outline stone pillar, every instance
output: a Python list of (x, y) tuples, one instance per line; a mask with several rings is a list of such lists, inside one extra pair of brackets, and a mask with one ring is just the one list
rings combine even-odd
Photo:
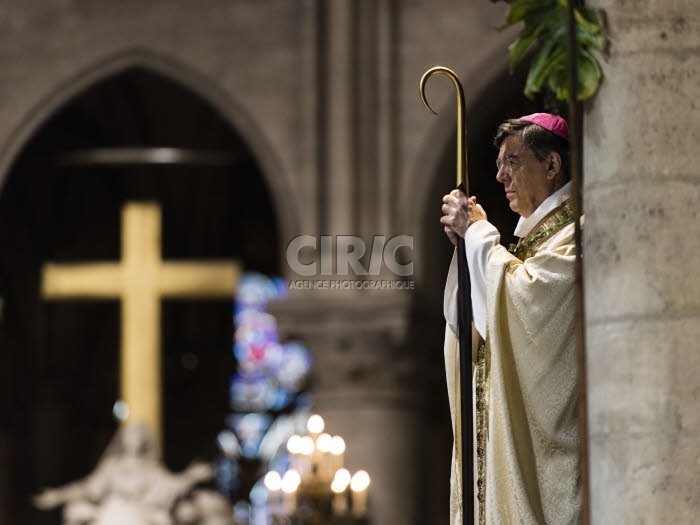
[(418, 501), (420, 458), (421, 399), (416, 357), (405, 349), (411, 290), (381, 295), (362, 290), (356, 294), (349, 290), (334, 294), (329, 289), (315, 293), (311, 291), (300, 291), (299, 295), (271, 305), (270, 310), (277, 320), (281, 340), (298, 339), (305, 342), (313, 356), (313, 388), (314, 410), (324, 417), (329, 433), (342, 435), (347, 442), (346, 465), (352, 473), (363, 468), (372, 476), (369, 492), (370, 517), (372, 525), (407, 525), (415, 523), (420, 511)]
[(354, 114), (356, 109), (352, 93), (354, 71), (353, 67), (354, 51), (353, 31), (354, 21), (352, 0), (339, 0), (327, 3), (326, 33), (327, 43), (326, 69), (327, 103), (325, 110), (326, 151), (327, 187), (324, 195), (328, 222), (324, 227), (335, 234), (356, 234), (355, 212), (356, 204), (355, 196), (354, 150), (355, 146), (354, 127), (357, 123)]
[(700, 104), (700, 5), (690, 0), (594, 0), (587, 5), (603, 8), (607, 13), (611, 43), (610, 53), (602, 62), (605, 79), (598, 95), (587, 110), (585, 121), (585, 206), (584, 251), (586, 291), (592, 523), (695, 523), (700, 506), (700, 451), (700, 281), (697, 277), (697, 263), (700, 258), (700, 163), (698, 157)]
[[(327, 266), (319, 257), (336, 253), (338, 235), (358, 235), (367, 247), (362, 262), (367, 268), (375, 235), (385, 236), (387, 241), (398, 233), (395, 222), (396, 130), (398, 115), (395, 97), (397, 28), (395, 0), (304, 0), (304, 5), (315, 14), (317, 26), (309, 28), (319, 46), (312, 52), (316, 62), (307, 75), (306, 84), (315, 85), (316, 100), (305, 105), (319, 113), (307, 140), (314, 142), (308, 150), (316, 153), (316, 166), (307, 161), (317, 175), (315, 200), (307, 199), (307, 206), (316, 206), (317, 227), (298, 234), (333, 236), (329, 253), (319, 239), (314, 257), (320, 271), (308, 281), (328, 280), (329, 290), (293, 290), (285, 301), (270, 305), (270, 312), (276, 317), (281, 340), (299, 339), (307, 345), (314, 359), (312, 392), (315, 410), (324, 417), (329, 433), (342, 435), (347, 443), (346, 465), (352, 472), (365, 468), (372, 478), (369, 493), (370, 516), (372, 525), (412, 525), (419, 522), (422, 502), (419, 496), (426, 454), (421, 428), (424, 409), (416, 342), (408, 341), (410, 310), (415, 299), (415, 290), (330, 289), (330, 284), (344, 281), (351, 286), (361, 280), (400, 280), (383, 264), (378, 275), (355, 275), (352, 269), (347, 275), (337, 268), (337, 257)], [(282, 265), (289, 282), (301, 279), (287, 263)], [(413, 252), (405, 249), (400, 264), (410, 262)]]

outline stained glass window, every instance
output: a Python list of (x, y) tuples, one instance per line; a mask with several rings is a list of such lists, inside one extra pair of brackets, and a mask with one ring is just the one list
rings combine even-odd
[[(308, 410), (310, 402), (306, 389), (311, 365), (311, 355), (299, 341), (280, 344), (275, 317), (266, 311), (271, 300), (283, 300), (287, 291), (284, 280), (246, 272), (239, 281), (233, 307), (234, 336), (233, 349), (237, 364), (237, 371), (230, 379), (229, 398), (231, 413), (226, 417), (225, 427), (216, 438), (220, 454), (216, 467), (217, 479), (220, 489), (234, 501), (250, 500), (252, 487), (257, 480), (258, 467), (249, 468), (253, 462), (264, 469), (272, 462), (286, 461), (277, 451), (285, 451), (286, 440), (294, 433), (294, 415)], [(247, 476), (247, 471), (252, 471), (255, 475)]]

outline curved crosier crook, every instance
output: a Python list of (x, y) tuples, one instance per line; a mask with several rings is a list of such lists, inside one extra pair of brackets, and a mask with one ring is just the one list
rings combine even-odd
[(465, 194), (469, 197), (469, 188), (467, 166), (466, 131), (464, 120), (464, 110), (465, 104), (463, 87), (456, 73), (449, 68), (442, 66), (435, 66), (425, 72), (420, 81), (420, 96), (422, 101), (426, 108), (436, 115), (438, 114), (430, 105), (427, 101), (425, 94), (425, 88), (428, 78), (435, 74), (442, 74), (450, 78), (455, 88), (457, 100), (457, 152), (456, 175), (456, 183), (457, 187), (462, 186)]

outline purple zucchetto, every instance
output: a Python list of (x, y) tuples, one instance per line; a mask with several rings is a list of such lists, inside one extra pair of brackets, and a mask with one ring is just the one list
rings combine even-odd
[(567, 122), (560, 116), (547, 113), (536, 113), (524, 116), (518, 119), (538, 125), (546, 129), (568, 141), (569, 139)]

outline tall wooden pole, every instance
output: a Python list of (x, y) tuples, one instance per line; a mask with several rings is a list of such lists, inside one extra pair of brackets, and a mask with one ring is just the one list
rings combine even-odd
[(586, 373), (585, 308), (584, 300), (581, 217), (583, 212), (582, 183), (583, 172), (582, 151), (582, 105), (578, 100), (578, 64), (575, 14), (576, 0), (567, 0), (568, 77), (569, 93), (568, 99), (569, 109), (569, 130), (571, 169), (574, 202), (576, 259), (575, 270), (575, 288), (576, 316), (575, 331), (577, 352), (578, 388), (578, 423), (580, 446), (580, 465), (582, 500), (582, 525), (590, 524), (590, 503), (588, 457), (587, 377)]

